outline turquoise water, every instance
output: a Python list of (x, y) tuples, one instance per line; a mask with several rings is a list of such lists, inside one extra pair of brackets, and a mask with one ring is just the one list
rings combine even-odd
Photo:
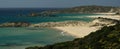
[(24, 49), (25, 47), (34, 46), (41, 46), (49, 44), (53, 44), (54, 43), (66, 41), (73, 40), (74, 37), (70, 36), (69, 34), (65, 34), (64, 37), (61, 33), (62, 31), (57, 30), (49, 28), (0, 28), (0, 49)]
[[(47, 28), (28, 28), (30, 27), (24, 28), (26, 27), (18, 28), (11, 27), (9, 28), (0, 28), (0, 49), (24, 49), (25, 47), (36, 46), (42, 46), (55, 43), (60, 42), (62, 42), (72, 40), (75, 38), (71, 36), (71, 35), (63, 33), (65, 34), (64, 36), (60, 33), (63, 32), (55, 29)], [(5, 12), (7, 11), (2, 12), (4, 11), (0, 12), (0, 13), (4, 13), (2, 14), (0, 14), (0, 23), (11, 22), (22, 22), (37, 23), (48, 22), (52, 22), (67, 21), (72, 21), (70, 20), (75, 21), (84, 21), (88, 22), (94, 20), (90, 18), (85, 17), (87, 16), (91, 16), (94, 14), (56, 14), (57, 17), (43, 17), (37, 16), (33, 17), (25, 16), (15, 16), (16, 13), (15, 12), (19, 13), (21, 11), (11, 10), (9, 11)], [(22, 13), (28, 13), (26, 12), (22, 11), (24, 12)]]
[[(25, 47), (36, 46), (42, 46), (55, 43), (60, 42), (69, 41), (74, 39), (75, 38), (70, 35), (69, 34), (65, 34), (64, 37), (61, 33), (62, 31), (57, 30), (49, 28), (28, 28), (30, 27), (26, 28), (13, 28), (9, 27), (11, 28), (0, 28), (0, 49), (24, 49)], [(88, 22), (94, 20), (90, 18), (85, 17), (87, 16), (91, 16), (88, 14), (58, 14), (57, 16), (59, 17), (14, 17), (6, 18), (7, 21), (26, 21), (31, 23), (35, 23), (48, 22), (52, 22), (67, 21), (73, 20), (76, 21), (84, 21)]]
[(0, 23), (11, 22), (23, 22), (36, 23), (46, 22), (50, 22), (63, 21), (75, 20), (78, 21), (89, 21), (93, 20), (84, 16), (90, 16), (92, 14), (57, 14), (57, 16), (55, 17), (43, 17), (37, 16), (33, 17), (27, 16), (0, 16), (0, 21), (1, 19)]
[[(24, 49), (25, 47), (36, 46), (42, 46), (55, 43), (60, 42), (69, 41), (74, 39), (74, 37), (70, 36), (72, 35), (66, 34), (63, 36), (61, 33), (62, 31), (57, 30), (49, 28), (13, 28), (9, 27), (11, 28), (0, 28), (0, 49)], [(7, 21), (27, 21), (31, 23), (35, 23), (48, 22), (52, 22), (67, 21), (73, 20), (76, 21), (84, 21), (88, 22), (94, 20), (90, 18), (85, 17), (87, 16), (91, 16), (88, 14), (58, 14), (57, 16), (59, 17), (21, 17), (7, 18)]]

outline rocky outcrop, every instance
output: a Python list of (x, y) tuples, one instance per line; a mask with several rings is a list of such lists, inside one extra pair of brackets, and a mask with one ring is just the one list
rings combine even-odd
[(24, 22), (8, 22), (6, 23), (0, 24), (0, 27), (27, 27), (31, 24), (30, 23)]
[(57, 15), (50, 13), (31, 13), (25, 16), (36, 17), (56, 17)]
[(58, 15), (50, 13), (46, 12), (48, 13), (35, 13), (23, 14), (19, 14), (16, 16), (23, 16), (36, 17), (56, 17)]
[(109, 26), (117, 24), (119, 24), (120, 22), (119, 20), (112, 19), (99, 17), (100, 18), (97, 18), (91, 22), (93, 24), (90, 26)]
[(63, 22), (49, 22), (36, 24), (31, 25), (30, 27), (58, 27), (63, 26), (61, 27), (66, 26), (71, 26), (69, 25), (75, 26), (82, 25), (86, 24), (86, 22), (78, 21), (67, 21)]
[(11, 22), (0, 24), (0, 27), (57, 27), (70, 26), (75, 26), (88, 25), (91, 27), (100, 26), (109, 26), (117, 24), (120, 24), (120, 21), (118, 20), (106, 18), (102, 18), (101, 17), (97, 18), (91, 22), (75, 21), (71, 21), (57, 22), (47, 22), (35, 24), (31, 24), (26, 22)]
[(78, 26), (87, 25), (91, 27), (100, 26), (110, 26), (120, 23), (120, 21), (118, 20), (111, 19), (107, 18), (97, 18), (91, 22), (87, 22), (79, 21), (71, 21), (57, 22), (48, 22), (35, 24), (30, 25), (30, 27), (58, 27), (71, 26)]

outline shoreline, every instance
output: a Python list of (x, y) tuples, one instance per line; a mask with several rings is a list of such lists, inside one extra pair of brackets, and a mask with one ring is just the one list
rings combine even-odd
[[(97, 15), (93, 16), (85, 16), (87, 17), (96, 19), (94, 20), (89, 22), (79, 21), (70, 21), (56, 22), (48, 22), (44, 23), (32, 24), (27, 27), (46, 27), (55, 29), (60, 30), (71, 35), (72, 36), (74, 36), (76, 38), (81, 38), (85, 36), (86, 36), (92, 32), (94, 32), (100, 29), (104, 26), (109, 26), (113, 25), (120, 22), (117, 20), (120, 20), (120, 15)], [(10, 25), (16, 25), (13, 23), (8, 23), (4, 25), (12, 24)], [(21, 26), (24, 26), (28, 23), (19, 23), (24, 25)], [(18, 22), (17, 24), (19, 24)]]
[[(70, 25), (70, 26), (64, 26), (62, 27), (60, 26), (60, 27), (53, 27), (54, 28), (62, 31), (65, 32), (71, 35), (71, 36), (74, 36), (75, 38), (82, 38), (82, 37), (86, 36), (92, 32), (94, 32), (101, 29), (102, 27), (104, 27), (104, 26), (95, 26), (95, 27), (90, 27), (91, 25), (95, 25), (96, 22), (95, 22), (96, 20), (92, 22), (90, 22), (84, 25), (79, 25), (79, 26), (72, 26)], [(120, 20), (120, 15), (99, 15), (99, 16), (87, 16), (91, 18), (99, 18), (99, 17), (102, 17), (102, 18), (113, 19), (113, 20)], [(108, 22), (105, 22), (104, 24), (106, 24), (107, 26), (112, 26), (112, 25), (116, 25), (114, 23), (113, 24), (112, 23), (109, 23), (109, 20), (108, 20)], [(97, 23), (99, 23), (99, 20), (97, 20), (98, 22)], [(107, 23), (108, 23), (109, 25), (107, 25)], [(84, 30), (86, 30), (85, 32)], [(119, 18), (118, 17), (119, 17)], [(114, 21), (113, 21), (114, 22)], [(101, 23), (101, 22), (100, 23)], [(103, 23), (103, 22), (102, 22)]]
[(100, 15), (92, 16), (88, 16), (86, 17), (93, 18), (99, 18), (99, 17), (112, 19), (119, 20), (120, 20), (120, 15), (111, 15), (107, 14), (109, 15)]
[[(100, 29), (96, 27), (83, 26), (68, 26), (66, 27), (52, 27), (55, 29), (60, 30), (71, 35), (72, 36), (76, 38), (81, 38), (91, 33), (92, 32), (94, 32)], [(84, 31), (85, 30), (87, 31)]]

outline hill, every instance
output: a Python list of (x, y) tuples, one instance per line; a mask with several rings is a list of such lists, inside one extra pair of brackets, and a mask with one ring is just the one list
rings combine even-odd
[(42, 13), (52, 14), (51, 13), (53, 14), (62, 13), (103, 13), (114, 12), (118, 12), (120, 9), (119, 7), (105, 6), (100, 6), (92, 5), (90, 6), (81, 6), (70, 8), (59, 10), (52, 10), (41, 12)]
[(58, 9), (54, 10), (48, 10), (38, 13), (31, 13), (27, 16), (35, 16), (48, 17), (56, 17), (56, 15), (55, 14), (65, 13), (63, 14), (68, 13), (73, 13), (71, 14), (78, 13), (91, 13), (89, 14), (96, 13), (113, 13), (120, 14), (120, 7), (104, 6), (101, 6), (91, 5), (89, 6), (80, 6), (69, 8), (64, 8), (57, 10)]
[(95, 32), (93, 32), (87, 36), (86, 36), (83, 38), (79, 38), (72, 40), (74, 41), (69, 41), (60, 43), (52, 44), (54, 45), (49, 45), (42, 47), (37, 47), (39, 46), (33, 47), (29, 47), (25, 49), (120, 49), (120, 24), (115, 24), (117, 25), (106, 27), (108, 26), (103, 27), (102, 29)]

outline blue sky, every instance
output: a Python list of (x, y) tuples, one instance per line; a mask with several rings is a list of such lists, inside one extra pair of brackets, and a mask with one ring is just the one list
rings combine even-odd
[(66, 7), (72, 7), (86, 5), (98, 5), (111, 6), (120, 6), (120, 0), (0, 0), (0, 8), (12, 8), (16, 7), (14, 8), (25, 7), (37, 7), (46, 8), (50, 8), (55, 7), (53, 8)]

